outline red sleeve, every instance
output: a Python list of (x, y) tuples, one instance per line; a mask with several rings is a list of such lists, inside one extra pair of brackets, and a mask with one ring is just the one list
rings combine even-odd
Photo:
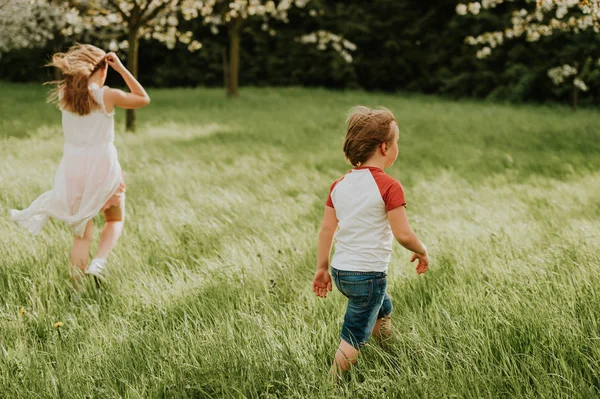
[(331, 196), (332, 193), (334, 189), (339, 182), (343, 180), (343, 177), (334, 182), (331, 186), (329, 192), (326, 202), (326, 206), (330, 207), (335, 209)]
[(386, 213), (401, 206), (406, 206), (406, 202), (402, 186), (400, 182), (382, 171), (372, 174), (378, 186), (380, 193), (385, 205)]

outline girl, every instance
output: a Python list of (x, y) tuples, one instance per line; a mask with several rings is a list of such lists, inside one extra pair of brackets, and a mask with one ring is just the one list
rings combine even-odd
[(413, 252), (411, 263), (418, 258), (417, 273), (421, 274), (427, 271), (429, 262), (427, 250), (409, 226), (405, 208), (406, 202), (401, 184), (382, 170), (393, 165), (398, 155), (399, 130), (393, 114), (386, 109), (374, 110), (360, 106), (351, 110), (344, 145), (345, 156), (355, 168), (332, 184), (327, 201), (318, 243), (317, 269), (313, 282), (313, 290), (317, 296), (327, 298), (327, 292), (332, 290), (331, 276), (329, 272), (329, 260), (334, 234), (336, 239), (335, 251), (331, 264), (331, 271), (337, 288), (349, 299), (341, 333), (341, 339), (331, 371), (334, 375), (351, 368), (356, 361), (361, 348), (372, 335), (389, 334), (392, 305), (390, 296), (386, 292), (386, 275), (392, 251), (393, 236), (404, 247)]
[[(104, 280), (106, 272), (105, 267), (107, 257), (116, 244), (123, 228), (125, 215), (125, 184), (114, 144), (114, 107), (134, 109), (143, 107), (151, 101), (143, 88), (125, 67), (114, 53), (107, 54), (96, 46), (79, 44), (72, 47), (65, 53), (56, 53), (48, 65), (59, 68), (64, 76), (63, 80), (52, 82), (55, 86), (48, 98), (49, 102), (57, 102), (62, 114), (62, 123), (66, 141), (62, 160), (55, 175), (53, 189), (41, 195), (26, 209), (21, 211), (11, 210), (11, 219), (18, 222), (34, 234), (38, 233), (50, 217), (63, 221), (74, 230), (74, 241), (70, 256), (72, 277), (76, 287), (84, 272)], [(90, 245), (93, 237), (93, 219), (102, 210), (106, 221), (96, 255), (88, 267)], [(104, 86), (109, 66), (122, 76), (131, 93)]]

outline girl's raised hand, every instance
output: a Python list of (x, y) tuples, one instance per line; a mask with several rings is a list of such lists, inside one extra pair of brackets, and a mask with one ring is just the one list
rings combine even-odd
[(108, 63), (115, 71), (120, 72), (124, 69), (124, 67), (117, 55), (113, 52), (111, 52), (107, 54), (106, 59)]

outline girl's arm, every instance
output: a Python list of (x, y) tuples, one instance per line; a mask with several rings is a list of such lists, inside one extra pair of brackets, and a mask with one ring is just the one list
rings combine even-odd
[(107, 56), (107, 62), (112, 68), (122, 76), (131, 93), (127, 93), (121, 90), (115, 89), (110, 89), (104, 91), (104, 101), (107, 112), (111, 112), (115, 105), (116, 106), (128, 109), (134, 109), (144, 107), (150, 103), (150, 98), (142, 86), (128, 70), (123, 65), (115, 53), (110, 52)]
[(417, 259), (419, 260), (417, 267), (417, 273), (422, 274), (428, 270), (429, 261), (426, 247), (424, 246), (410, 227), (405, 207), (403, 205), (388, 212), (388, 219), (394, 236), (400, 245), (414, 253), (410, 261), (412, 262)]
[(313, 290), (317, 296), (326, 298), (327, 292), (332, 290), (331, 277), (329, 271), (329, 261), (334, 235), (338, 225), (338, 222), (334, 208), (326, 206), (319, 236), (317, 258), (317, 269), (313, 281)]

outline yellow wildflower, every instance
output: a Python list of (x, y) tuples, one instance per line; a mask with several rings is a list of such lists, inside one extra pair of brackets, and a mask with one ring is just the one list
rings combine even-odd
[(57, 329), (56, 328), (64, 326), (64, 323), (60, 321), (59, 321), (55, 323), (54, 322), (53, 328)]
[(25, 314), (27, 313), (25, 309), (22, 306), (19, 311), (19, 316), (21, 316), (21, 317)]

